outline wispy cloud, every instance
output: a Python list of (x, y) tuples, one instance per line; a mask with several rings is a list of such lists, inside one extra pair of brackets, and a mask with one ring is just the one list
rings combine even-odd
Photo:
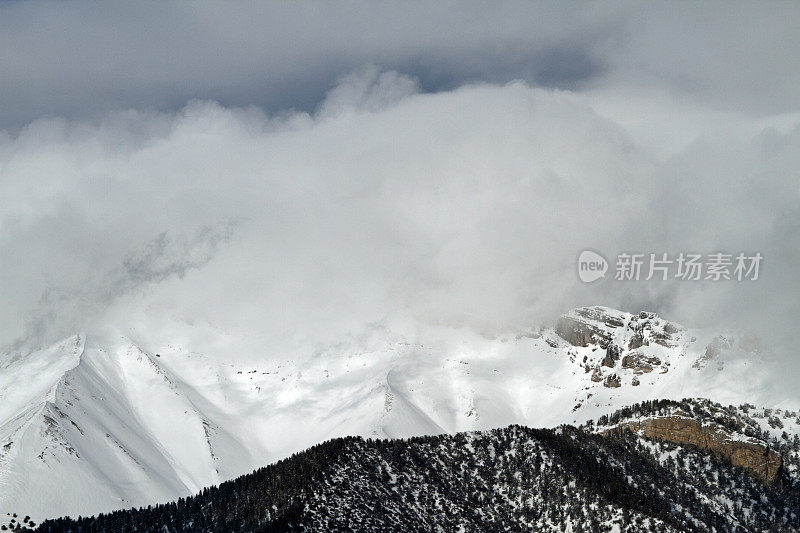
[(190, 271), (200, 269), (208, 263), (233, 234), (235, 223), (231, 221), (218, 227), (201, 227), (190, 237), (172, 238), (164, 231), (139, 249), (128, 254), (117, 267), (106, 273), (96, 270), (90, 272), (92, 278), (85, 283), (73, 286), (55, 286), (46, 288), (39, 299), (38, 305), (28, 312), (22, 335), (9, 344), (7, 349), (17, 350), (39, 346), (47, 340), (71, 333), (85, 326), (87, 318), (103, 312), (119, 298), (137, 291), (144, 291), (151, 285), (173, 278), (182, 278)]

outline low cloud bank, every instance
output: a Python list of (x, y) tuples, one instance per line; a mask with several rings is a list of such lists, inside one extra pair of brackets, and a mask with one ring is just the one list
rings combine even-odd
[[(164, 338), (195, 324), (221, 333), (246, 332), (259, 338), (253, 345), (275, 351), (308, 350), (378, 330), (411, 336), (420, 326), (441, 325), (468, 327), (490, 336), (545, 321), (574, 306), (601, 304), (633, 311), (647, 309), (692, 326), (734, 327), (760, 332), (772, 352), (797, 376), (794, 331), (800, 311), (800, 189), (795, 170), (800, 167), (800, 116), (788, 113), (757, 118), (705, 108), (694, 100), (658, 99), (633, 91), (623, 99), (604, 90), (573, 92), (536, 88), (524, 83), (469, 85), (435, 94), (421, 93), (417, 78), (368, 66), (342, 78), (313, 113), (285, 112), (271, 115), (258, 108), (232, 108), (198, 100), (173, 113), (118, 112), (99, 122), (41, 119), (0, 141), (0, 338), (7, 349), (28, 350), (74, 332), (117, 328), (132, 336), (145, 331)], [(580, 282), (574, 261), (586, 247), (601, 251), (611, 260), (617, 252), (761, 252), (764, 259), (759, 281)]]

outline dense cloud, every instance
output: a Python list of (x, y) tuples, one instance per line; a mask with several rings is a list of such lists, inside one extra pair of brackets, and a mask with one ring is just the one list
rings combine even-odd
[[(584, 4), (566, 9), (518, 4), (453, 12), (429, 5), (343, 10), (320, 4), (280, 4), (232, 12), (204, 4), (172, 4), (160, 13), (119, 5), (109, 14), (89, 4), (12, 3), (1, 6), (3, 61), (1, 120), (8, 130), (0, 140), (0, 344), (22, 351), (80, 330), (117, 329), (167, 338), (194, 325), (224, 334), (243, 332), (258, 336), (257, 349), (308, 349), (377, 329), (410, 336), (421, 325), (465, 326), (490, 335), (529, 326), (578, 305), (601, 304), (633, 310), (650, 309), (691, 325), (745, 327), (767, 336), (778, 355), (795, 364), (791, 336), (800, 312), (800, 184), (800, 120), (792, 87), (800, 86), (794, 33), (799, 10), (776, 5), (770, 14), (743, 4), (723, 13), (712, 4), (685, 7), (684, 16), (623, 6), (600, 13)], [(619, 252), (760, 252), (766, 257), (757, 282), (579, 282), (575, 269), (577, 254), (588, 247), (612, 257)]]
[(795, 92), (800, 83), (800, 58), (797, 53), (800, 12), (795, 4), (723, 3), (674, 4), (497, 3), (454, 5), (444, 2), (381, 2), (334, 4), (320, 2), (222, 3), (176, 2), (147, 6), (124, 3), (102, 6), (87, 2), (0, 2), (0, 95), (0, 128), (15, 130), (42, 115), (98, 119), (106, 112), (122, 109), (176, 110), (192, 99), (211, 99), (229, 107), (256, 105), (272, 112), (293, 108), (312, 112), (338, 77), (369, 63), (413, 76), (427, 93), (478, 81), (503, 83), (519, 79), (538, 86), (572, 89), (610, 83), (690, 95), (712, 107), (783, 113), (796, 104)]

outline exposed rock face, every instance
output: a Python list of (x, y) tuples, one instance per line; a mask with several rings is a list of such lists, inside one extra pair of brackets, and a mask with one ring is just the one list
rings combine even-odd
[(648, 373), (653, 371), (654, 367), (661, 364), (661, 360), (656, 357), (649, 357), (637, 352), (622, 357), (622, 367), (624, 368), (633, 370), (636, 374)]
[(621, 380), (616, 374), (612, 374), (605, 378), (604, 386), (610, 388), (617, 388), (621, 386)]
[(629, 322), (629, 326), (635, 333), (629, 342), (629, 349), (636, 349), (641, 347), (650, 345), (651, 342), (667, 347), (676, 347), (678, 335), (684, 328), (672, 323), (661, 319), (653, 313), (645, 312), (641, 312)]
[(598, 344), (602, 347), (606, 347), (611, 339), (607, 333), (585, 322), (579, 321), (565, 316), (560, 318), (556, 325), (556, 333), (566, 341), (575, 346), (587, 347), (590, 344)]
[(607, 348), (605, 357), (602, 362), (602, 365), (607, 367), (612, 368), (616, 365), (616, 361), (619, 359), (621, 351), (620, 347), (612, 343), (610, 343)]
[(562, 316), (556, 324), (556, 333), (565, 340), (574, 346), (586, 347), (590, 345), (598, 345), (605, 350), (612, 340), (626, 325), (632, 335), (627, 339), (627, 349), (634, 349), (648, 345), (652, 342), (668, 347), (676, 346), (677, 335), (684, 329), (673, 323), (661, 319), (653, 313), (643, 311), (635, 315), (626, 315), (601, 307), (586, 307), (573, 310), (571, 314)]
[(671, 416), (667, 416), (624, 422), (609, 431), (629, 430), (651, 439), (681, 444), (688, 444), (717, 454), (732, 464), (743, 468), (765, 483), (772, 484), (777, 478), (782, 465), (782, 459), (779, 453), (765, 445), (762, 441), (733, 435), (723, 427), (713, 423), (705, 424), (682, 414), (676, 414)]
[[(632, 314), (600, 306), (576, 308), (559, 318), (555, 326), (553, 337), (563, 346), (562, 339), (568, 346), (567, 353), (572, 363), (577, 363), (591, 380), (587, 387), (602, 384), (610, 388), (633, 385), (632, 378), (639, 377), (636, 384), (641, 385), (646, 382), (640, 377), (647, 374), (664, 374), (669, 372), (675, 358), (683, 358), (690, 344), (686, 329), (682, 326), (665, 320), (654, 313), (644, 311)], [(610, 374), (617, 374), (614, 378), (607, 380)], [(654, 376), (646, 380), (654, 383)]]
[(575, 314), (586, 319), (602, 322), (610, 328), (622, 327), (625, 323), (617, 316), (613, 316), (611, 313), (616, 311), (598, 307), (582, 307), (574, 310)]
[(630, 340), (628, 346), (629, 349), (636, 349), (641, 347), (647, 344), (644, 338), (641, 334), (637, 333)]

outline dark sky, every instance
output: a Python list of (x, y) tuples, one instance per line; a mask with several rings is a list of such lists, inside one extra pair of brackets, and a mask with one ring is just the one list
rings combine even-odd
[(687, 93), (720, 107), (772, 112), (788, 111), (796, 102), (796, 87), (800, 85), (796, 30), (800, 17), (796, 4), (775, 2), (766, 10), (759, 4), (661, 4), (657, 5), (562, 3), (342, 2), (204, 3), (192, 2), (99, 5), (91, 2), (31, 2), (0, 3), (0, 95), (0, 127), (12, 130), (43, 116), (95, 119), (110, 111), (129, 108), (163, 110), (178, 109), (192, 99), (211, 99), (227, 106), (259, 106), (271, 112), (288, 109), (313, 110), (338, 77), (368, 63), (415, 77), (424, 91), (451, 89), (470, 81), (503, 82), (522, 80), (537, 86), (576, 89), (609, 82), (655, 86)]

